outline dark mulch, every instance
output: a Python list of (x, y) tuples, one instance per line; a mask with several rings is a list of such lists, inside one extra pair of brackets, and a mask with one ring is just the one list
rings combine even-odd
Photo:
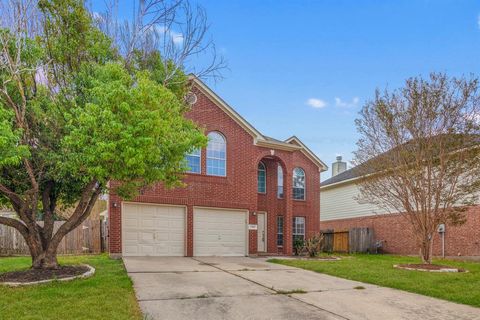
[(433, 270), (452, 269), (457, 269), (459, 273), (460, 272), (465, 272), (465, 269), (461, 268), (447, 266), (443, 265), (429, 264), (401, 264), (397, 266), (401, 268), (408, 268), (426, 270)]
[(71, 277), (80, 275), (88, 271), (90, 269), (86, 266), (62, 266), (58, 269), (52, 270), (35, 269), (31, 269), (23, 271), (17, 271), (0, 274), (0, 282), (17, 282), (21, 283), (55, 279), (59, 279)]

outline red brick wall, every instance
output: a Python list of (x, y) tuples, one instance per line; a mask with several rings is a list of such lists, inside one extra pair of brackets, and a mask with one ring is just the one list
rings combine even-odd
[[(318, 231), (319, 211), (319, 168), (299, 151), (289, 152), (276, 149), (272, 157), (271, 149), (255, 146), (253, 142), (253, 137), (203, 94), (197, 91), (198, 101), (186, 115), (204, 128), (206, 134), (212, 131), (218, 131), (225, 136), (227, 143), (227, 177), (206, 176), (206, 150), (202, 149), (202, 174), (186, 174), (184, 180), (186, 187), (167, 190), (160, 183), (136, 197), (133, 201), (140, 202), (183, 205), (187, 206), (187, 256), (193, 256), (193, 206), (197, 206), (242, 209), (249, 210), (249, 223), (256, 224), (258, 220), (253, 213), (259, 211), (267, 211), (267, 226), (268, 252), (277, 253), (276, 240), (276, 215), (281, 214), (285, 216), (284, 231), (284, 239), (291, 239), (292, 225), (291, 220), (294, 215), (306, 217), (307, 235)], [(121, 253), (121, 198), (111, 193), (109, 210), (110, 216), (110, 253)], [(292, 171), (297, 166), (302, 167), (306, 174), (306, 201), (293, 201), (291, 197)], [(263, 160), (267, 166), (267, 195), (261, 195), (257, 194), (257, 164), (263, 157), (270, 157)], [(284, 169), (284, 185), (285, 199), (279, 200), (276, 196), (276, 163), (281, 163)], [(254, 255), (257, 251), (257, 231), (249, 231), (249, 253)], [(291, 241), (285, 241), (284, 252), (291, 253)]]
[[(368, 227), (374, 230), (376, 240), (385, 240), (384, 246), (384, 250), (389, 253), (402, 254), (416, 254), (419, 252), (412, 230), (410, 223), (401, 215), (379, 215), (375, 216), (319, 222), (321, 229), (347, 230), (354, 227)], [(446, 226), (445, 239), (445, 256), (476, 256), (480, 255), (480, 207), (474, 207), (468, 211), (466, 216), (467, 220), (465, 224), (458, 226)], [(442, 251), (441, 246), (441, 239), (438, 232), (434, 238), (434, 255), (440, 256)]]

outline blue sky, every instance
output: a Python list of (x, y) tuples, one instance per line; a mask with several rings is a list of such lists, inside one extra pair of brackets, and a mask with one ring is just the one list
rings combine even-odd
[[(371, 98), (376, 88), (397, 88), (407, 77), (427, 74), (432, 71), (446, 72), (451, 75), (480, 74), (480, 0), (406, 0), (390, 1), (372, 0), (352, 1), (249, 0), (197, 0), (207, 11), (211, 25), (210, 32), (217, 46), (228, 61), (229, 70), (224, 73), (225, 79), (209, 85), (236, 110), (264, 134), (283, 139), (295, 134), (303, 141), (329, 166), (337, 154), (343, 155), (344, 159), (351, 160), (357, 138), (354, 121), (363, 102)], [(331, 176), (329, 172), (322, 175), (322, 180)]]

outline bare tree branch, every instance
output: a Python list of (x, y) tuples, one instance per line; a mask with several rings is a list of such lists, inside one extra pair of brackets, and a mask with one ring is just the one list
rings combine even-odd
[(410, 222), (425, 262), (431, 262), (432, 238), (439, 224), (461, 220), (461, 214), (466, 208), (476, 202), (479, 189), (480, 173), (479, 148), (480, 142), (480, 123), (477, 115), (480, 115), (480, 97), (477, 78), (449, 78), (443, 74), (431, 74), (429, 79), (415, 78), (407, 80), (404, 88), (393, 92), (377, 92), (374, 100), (366, 103), (356, 121), (357, 128), (361, 135), (356, 154), (357, 169), (364, 178), (359, 185), (361, 193), (360, 199), (374, 204), (389, 213), (400, 213)]
[(103, 13), (95, 13), (95, 20), (101, 29), (113, 39), (115, 44), (128, 63), (130, 63), (136, 50), (148, 54), (155, 51), (160, 52), (163, 61), (165, 73), (164, 84), (175, 84), (175, 77), (180, 70), (188, 74), (193, 74), (200, 78), (211, 78), (218, 81), (222, 76), (222, 71), (228, 67), (223, 56), (219, 54), (213, 41), (208, 35), (209, 27), (206, 11), (200, 6), (192, 6), (188, 0), (138, 0), (133, 2), (135, 13), (131, 20), (119, 21), (117, 15), (119, 1), (113, 0), (107, 4), (107, 10)]

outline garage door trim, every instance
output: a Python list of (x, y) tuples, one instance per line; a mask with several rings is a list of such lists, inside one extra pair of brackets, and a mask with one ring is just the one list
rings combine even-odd
[(170, 207), (174, 207), (183, 208), (184, 210), (184, 256), (187, 256), (187, 245), (188, 239), (187, 240), (188, 231), (187, 229), (188, 225), (187, 205), (164, 204), (144, 202), (126, 201), (122, 201), (121, 204), (121, 222), (120, 220), (121, 225), (120, 229), (121, 233), (121, 241), (120, 246), (122, 250), (122, 254), (123, 256), (124, 242), (124, 219), (125, 205), (140, 205), (153, 206)]

